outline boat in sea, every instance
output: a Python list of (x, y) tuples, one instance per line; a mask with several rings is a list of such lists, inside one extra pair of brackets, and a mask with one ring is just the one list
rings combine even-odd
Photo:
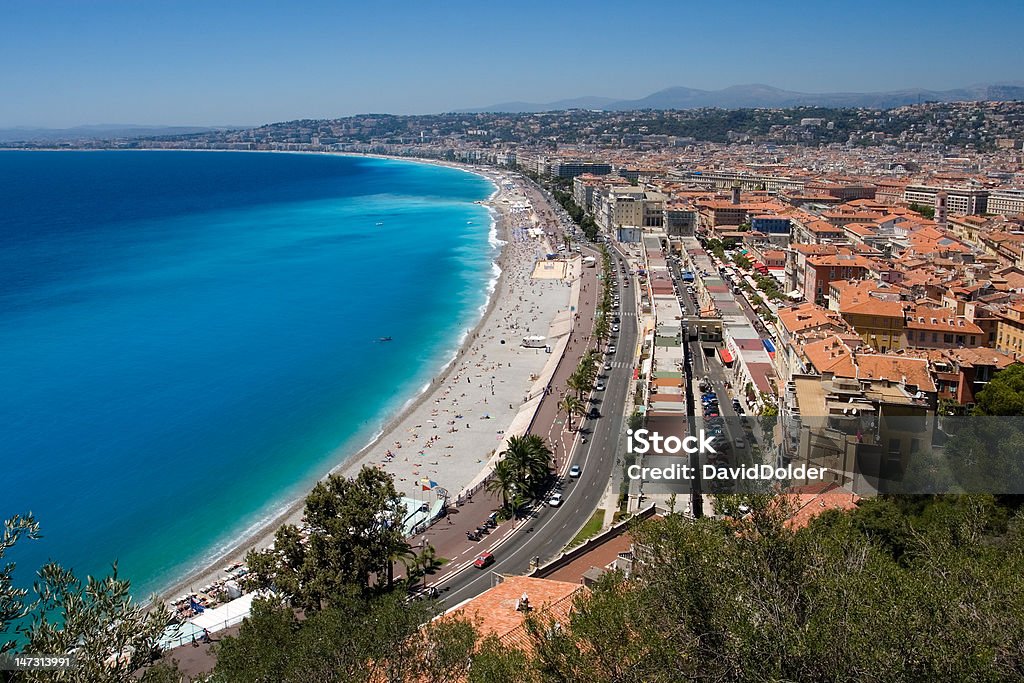
[(379, 340), (381, 342), (388, 342), (392, 341), (392, 337), (390, 336), (383, 336), (385, 337), (380, 337)]

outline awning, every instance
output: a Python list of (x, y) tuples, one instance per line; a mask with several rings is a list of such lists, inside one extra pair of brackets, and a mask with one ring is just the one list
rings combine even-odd
[(732, 363), (734, 359), (732, 355), (728, 349), (723, 347), (718, 349), (722, 362), (726, 364)]

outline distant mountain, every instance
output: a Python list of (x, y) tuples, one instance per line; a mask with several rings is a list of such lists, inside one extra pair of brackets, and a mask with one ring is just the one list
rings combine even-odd
[(607, 98), (586, 97), (542, 104), (518, 102), (501, 104), (465, 111), (470, 112), (504, 112), (517, 113), (550, 111), (577, 108), (619, 111), (647, 109), (750, 108), (779, 108), (801, 106), (890, 108), (927, 101), (951, 102), (992, 100), (997, 101), (1024, 100), (1024, 81), (998, 84), (979, 84), (962, 88), (940, 91), (921, 89), (860, 93), (853, 92), (807, 93), (785, 90), (762, 84), (737, 85), (719, 90), (705, 90), (683, 87), (673, 87), (658, 91), (640, 99), (611, 100)]
[(178, 135), (228, 129), (223, 127), (157, 126), (150, 126), (126, 124), (103, 124), (101, 125), (87, 125), (62, 129), (40, 128), (0, 128), (0, 143), (21, 142), (43, 142), (78, 141), (94, 139), (101, 140), (108, 140), (116, 138), (130, 138), (169, 135)]
[(544, 104), (514, 101), (497, 104), (490, 107), (459, 110), (455, 113), (477, 113), (492, 112), (515, 113), (526, 113), (574, 109), (605, 109), (618, 101), (613, 98), (589, 96), (562, 100)]

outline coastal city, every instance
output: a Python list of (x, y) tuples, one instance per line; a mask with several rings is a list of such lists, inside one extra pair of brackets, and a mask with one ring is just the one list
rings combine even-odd
[[(610, 570), (630, 575), (638, 558), (636, 520), (680, 514), (689, 519), (743, 514), (723, 507), (721, 494), (773, 492), (789, 499), (786, 525), (797, 529), (828, 510), (853, 510), (863, 501), (898, 488), (914, 457), (937, 444), (937, 417), (971, 415), (990, 380), (1021, 362), (1024, 322), (1024, 107), (1012, 101), (902, 107), (892, 111), (762, 111), (758, 118), (791, 122), (721, 142), (643, 132), (652, 115), (584, 113), (476, 117), (456, 125), (450, 116), (303, 122), (233, 132), (114, 142), (100, 148), (256, 150), (421, 158), (482, 172), (499, 189), (487, 203), (497, 217), (503, 274), (491, 306), (468, 344), (430, 390), (353, 463), (389, 474), (401, 496), (403, 535), (417, 563), (409, 564), (410, 596), (439, 600), (450, 619), (468, 617), (482, 634), (509, 643), (528, 638), (527, 614), (535, 605), (557, 621), (574, 599)], [(234, 633), (267, 582), (265, 565), (284, 562), (281, 531), (264, 537), (257, 551), (180, 585), (170, 603), (177, 623), (161, 636), (184, 670), (196, 674), (213, 668), (212, 641)], [(682, 443), (687, 437), (704, 447), (685, 454), (626, 445), (634, 428)], [(543, 478), (522, 480), (504, 465), (540, 450)], [(308, 544), (317, 533), (308, 508), (291, 516), (292, 532)], [(742, 467), (768, 470), (759, 486), (749, 487)], [(825, 145), (839, 120), (848, 137)], [(376, 137), (383, 123), (406, 132)], [(954, 138), (967, 121), (977, 124), (966, 137)], [(1020, 493), (1012, 479), (1000, 493)]]
[[(0, 683), (563, 683), (1024, 681), (1024, 88), (1018, 5), (993, 0), (976, 15), (938, 1), (839, 7), (566, 4), (490, 6), (454, 2), (428, 10), (311, 2), (300, 12), (277, 5), (56, 3), (9, 8), (0, 123), (0, 415), (2, 451), (0, 557)], [(642, 36), (642, 51), (598, 48)]]

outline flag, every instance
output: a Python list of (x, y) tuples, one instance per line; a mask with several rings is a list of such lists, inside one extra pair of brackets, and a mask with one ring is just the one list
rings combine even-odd
[(426, 491), (431, 490), (431, 480), (425, 477), (420, 480), (421, 490)]
[(429, 488), (432, 489), (438, 486), (437, 482), (428, 479), (429, 484)]

